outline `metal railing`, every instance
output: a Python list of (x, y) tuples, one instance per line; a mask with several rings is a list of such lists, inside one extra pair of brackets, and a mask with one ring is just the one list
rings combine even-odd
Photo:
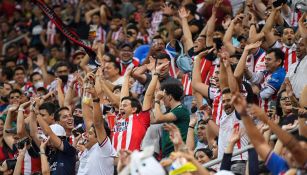
[[(232, 157), (239, 155), (247, 151), (252, 148), (253, 148), (253, 144), (252, 146), (251, 144), (247, 146), (240, 149), (232, 154)], [(204, 164), (202, 165), (207, 168), (220, 163), (222, 162), (222, 158), (217, 159), (219, 158), (212, 160), (211, 161)], [(274, 134), (275, 135), (271, 135), (270, 140), (276, 140), (277, 138), (278, 137)], [(291, 133), (297, 131), (298, 129), (298, 127), (297, 127), (293, 129), (288, 131), (289, 132)]]
[(21, 35), (11, 40), (6, 42), (6, 43), (3, 44), (2, 49), (2, 55), (5, 55), (6, 53), (6, 48), (11, 44), (15, 42), (17, 42), (22, 39), (26, 37), (27, 35), (28, 34), (25, 34)]

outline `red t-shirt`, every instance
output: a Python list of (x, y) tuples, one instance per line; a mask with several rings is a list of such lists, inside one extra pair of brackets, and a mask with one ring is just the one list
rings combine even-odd
[(108, 117), (110, 128), (112, 128), (112, 144), (117, 151), (121, 150), (122, 149), (133, 151), (134, 150), (140, 150), (140, 146), (148, 127), (150, 126), (150, 115), (149, 111), (144, 111), (137, 114), (135, 114), (131, 115), (125, 119), (120, 116), (115, 117), (114, 115), (113, 119), (115, 118), (114, 122), (111, 121), (112, 117)]

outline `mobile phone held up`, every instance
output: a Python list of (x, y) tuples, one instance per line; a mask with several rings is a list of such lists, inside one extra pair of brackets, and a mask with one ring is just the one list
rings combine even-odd
[(277, 0), (273, 2), (274, 9), (275, 8), (276, 8), (282, 5), (287, 3), (287, 0)]
[(17, 142), (17, 148), (19, 149), (23, 149), (25, 144), (28, 145), (30, 145), (30, 139), (27, 137), (26, 137), (22, 139)]

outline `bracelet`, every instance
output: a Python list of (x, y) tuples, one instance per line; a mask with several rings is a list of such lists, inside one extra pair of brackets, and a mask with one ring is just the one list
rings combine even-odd
[(195, 127), (191, 126), (188, 127), (194, 130)]
[(160, 105), (160, 101), (157, 100), (154, 102)]
[(22, 108), (19, 108), (18, 111), (20, 111), (24, 112), (26, 110)]
[(256, 23), (251, 23), (250, 26), (255, 25), (256, 27)]
[(41, 154), (45, 154), (45, 152), (38, 152)]
[(100, 103), (100, 99), (98, 98), (94, 99), (93, 98), (93, 102), (98, 103)]
[(153, 75), (161, 76), (160, 75), (160, 73), (155, 72)]

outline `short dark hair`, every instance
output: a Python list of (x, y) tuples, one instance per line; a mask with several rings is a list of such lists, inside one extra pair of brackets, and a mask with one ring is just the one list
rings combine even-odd
[(37, 92), (42, 91), (44, 94), (45, 96), (49, 91), (44, 87), (40, 87), (36, 90)]
[(195, 15), (196, 14), (197, 6), (193, 3), (189, 3), (184, 6), (187, 10), (189, 10), (191, 14), (191, 15)]
[(222, 89), (222, 94), (227, 94), (231, 93), (231, 91), (229, 87), (225, 87), (227, 88)]
[(38, 75), (43, 76), (38, 72), (33, 72), (30, 76), (30, 81), (32, 82), (33, 81), (33, 77), (36, 75)]
[(159, 52), (153, 55), (154, 58), (159, 60), (160, 59), (165, 59), (165, 58), (169, 60), (170, 61), (171, 60), (170, 56), (166, 53), (162, 52)]
[(20, 95), (22, 95), (22, 92), (18, 89), (12, 89), (14, 90), (10, 91), (9, 96), (10, 98), (11, 94), (18, 93)]
[(118, 89), (121, 90), (122, 89), (122, 85), (115, 85), (113, 88), (112, 92), (113, 92)]
[(2, 76), (6, 76), (7, 80), (12, 80), (13, 76), (13, 72), (11, 68), (5, 67), (3, 67), (2, 70), (1, 74)]
[(272, 48), (268, 50), (267, 53), (268, 54), (272, 53), (273, 52), (275, 56), (276, 60), (281, 60), (281, 62), (280, 66), (284, 66), (283, 65), (285, 54), (281, 49), (277, 48)]
[(131, 102), (131, 106), (134, 108), (137, 108), (136, 113), (137, 113), (141, 112), (142, 108), (141, 104), (138, 99), (135, 98), (130, 96), (126, 96), (128, 97), (123, 97), (121, 101), (121, 102), (125, 100), (129, 100)]
[(161, 85), (161, 90), (164, 91), (165, 89), (166, 94), (170, 95), (175, 99), (173, 100), (180, 101), (182, 96), (183, 96), (183, 89), (182, 85), (179, 81), (175, 80), (168, 80), (164, 82)]
[(69, 70), (70, 68), (69, 64), (65, 61), (61, 61), (57, 63), (53, 66), (53, 70), (56, 72), (59, 67), (63, 67), (64, 66), (68, 68)]
[(112, 60), (107, 63), (112, 63), (115, 68), (119, 70), (119, 74), (121, 74), (121, 68), (120, 63), (114, 60)]
[(195, 157), (197, 152), (202, 151), (203, 152), (211, 159), (213, 155), (213, 152), (208, 148), (199, 148), (201, 149), (197, 149), (195, 152), (194, 157)]
[(39, 108), (39, 110), (46, 110), (50, 116), (51, 115), (54, 114), (56, 111), (56, 107), (53, 103), (49, 102), (46, 102), (42, 104)]
[(54, 114), (54, 119), (55, 121), (59, 121), (61, 116), (60, 113), (61, 111), (65, 110), (69, 110), (69, 108), (67, 107), (62, 107), (58, 109), (57, 109)]
[(25, 72), (26, 74), (25, 68), (22, 66), (18, 66), (14, 69), (13, 74), (14, 76), (15, 74), (18, 70), (22, 70), (24, 74)]

